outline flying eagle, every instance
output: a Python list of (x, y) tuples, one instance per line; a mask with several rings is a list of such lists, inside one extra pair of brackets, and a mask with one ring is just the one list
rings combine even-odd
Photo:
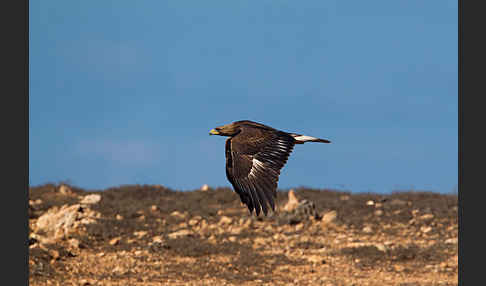
[(327, 140), (293, 133), (287, 133), (259, 123), (247, 120), (238, 121), (212, 129), (208, 134), (213, 135), (228, 136), (225, 146), (226, 166), (226, 174), (227, 178), (239, 195), (242, 203), (246, 204), (251, 214), (254, 208), (257, 216), (260, 214), (260, 208), (266, 216), (268, 214), (268, 203), (273, 211), (275, 211), (275, 204), (277, 184), (281, 169), (285, 164), (295, 144), (302, 144), (306, 142), (312, 142), (331, 143)]

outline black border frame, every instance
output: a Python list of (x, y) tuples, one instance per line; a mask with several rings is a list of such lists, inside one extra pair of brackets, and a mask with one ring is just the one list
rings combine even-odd
[[(484, 58), (479, 57), (486, 49), (483, 39), (484, 16), (478, 1), (467, 1), (458, 0), (458, 150), (458, 203), (459, 249), (458, 254), (459, 260), (458, 279), (459, 285), (479, 285), (484, 283), (484, 268), (481, 255), (485, 253), (483, 230), (484, 222), (484, 201), (478, 197), (483, 192), (484, 180), (484, 155), (482, 151), (486, 145), (486, 141), (482, 137), (485, 121), (483, 117), (484, 111), (483, 105), (479, 101), (484, 95)], [(465, 140), (466, 126), (470, 130), (475, 129), (476, 138)], [(467, 170), (467, 180), (464, 180), (466, 165), (469, 166)], [(465, 210), (466, 200), (469, 208)], [(466, 213), (468, 214), (468, 219), (464, 218)]]
[(29, 285), (28, 256), (28, 234), (29, 230), (28, 221), (28, 199), (29, 181), (28, 166), (29, 104), (28, 94), (29, 86), (29, 0), (21, 1), (4, 1), (0, 7), (1, 14), (0, 18), (2, 30), (2, 82), (3, 91), (0, 117), (2, 124), (2, 152), (2, 161), (4, 168), (2, 180), (7, 183), (2, 186), (3, 203), (2, 214), (4, 220), (2, 242), (4, 253), (3, 258), (6, 263), (3, 273), (2, 281), (6, 284), (13, 285)]

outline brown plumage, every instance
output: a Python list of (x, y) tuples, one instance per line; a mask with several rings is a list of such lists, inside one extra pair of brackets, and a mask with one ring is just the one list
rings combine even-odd
[(215, 128), (210, 131), (210, 135), (228, 136), (225, 149), (226, 161), (226, 176), (240, 197), (241, 201), (246, 204), (251, 214), (254, 208), (257, 216), (263, 211), (266, 216), (268, 212), (268, 205), (275, 212), (275, 204), (277, 184), (280, 175), (280, 171), (287, 161), (289, 156), (292, 151), (295, 144), (302, 144), (306, 142), (313, 142), (330, 143), (329, 140), (322, 139), (304, 135), (284, 132), (262, 124), (247, 120), (235, 122)]

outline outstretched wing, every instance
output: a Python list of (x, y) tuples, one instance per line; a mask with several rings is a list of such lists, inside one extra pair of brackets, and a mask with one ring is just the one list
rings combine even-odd
[(254, 208), (258, 217), (261, 209), (266, 216), (268, 212), (268, 204), (274, 212), (275, 210), (275, 204), (277, 184), (281, 169), (285, 164), (295, 144), (295, 139), (287, 133), (278, 131), (260, 131), (253, 131), (243, 132), (232, 138), (228, 138), (226, 142), (226, 173), (227, 177), (240, 197), (241, 201), (246, 204), (251, 214)]

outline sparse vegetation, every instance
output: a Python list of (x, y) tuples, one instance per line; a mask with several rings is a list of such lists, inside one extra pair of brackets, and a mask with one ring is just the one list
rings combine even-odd
[[(48, 184), (29, 189), (30, 255), (29, 259), (30, 285), (458, 285), (458, 247), (457, 195), (415, 191), (384, 194), (342, 192), (334, 190), (318, 190), (295, 188), (297, 199), (312, 201), (320, 214), (320, 218), (312, 217), (290, 224), (281, 219), (278, 213), (263, 217), (249, 217), (247, 209), (232, 190), (225, 188), (179, 192), (161, 186), (137, 185), (115, 187), (99, 192), (93, 192), (66, 185), (61, 191), (60, 185)], [(77, 208), (79, 220), (88, 218), (87, 222), (61, 234), (57, 233), (50, 236), (37, 225), (39, 218), (64, 206), (78, 204), (88, 194), (102, 195), (99, 202)], [(279, 191), (277, 199), (280, 211), (287, 200), (287, 192)], [(324, 216), (334, 210), (336, 215)]]

